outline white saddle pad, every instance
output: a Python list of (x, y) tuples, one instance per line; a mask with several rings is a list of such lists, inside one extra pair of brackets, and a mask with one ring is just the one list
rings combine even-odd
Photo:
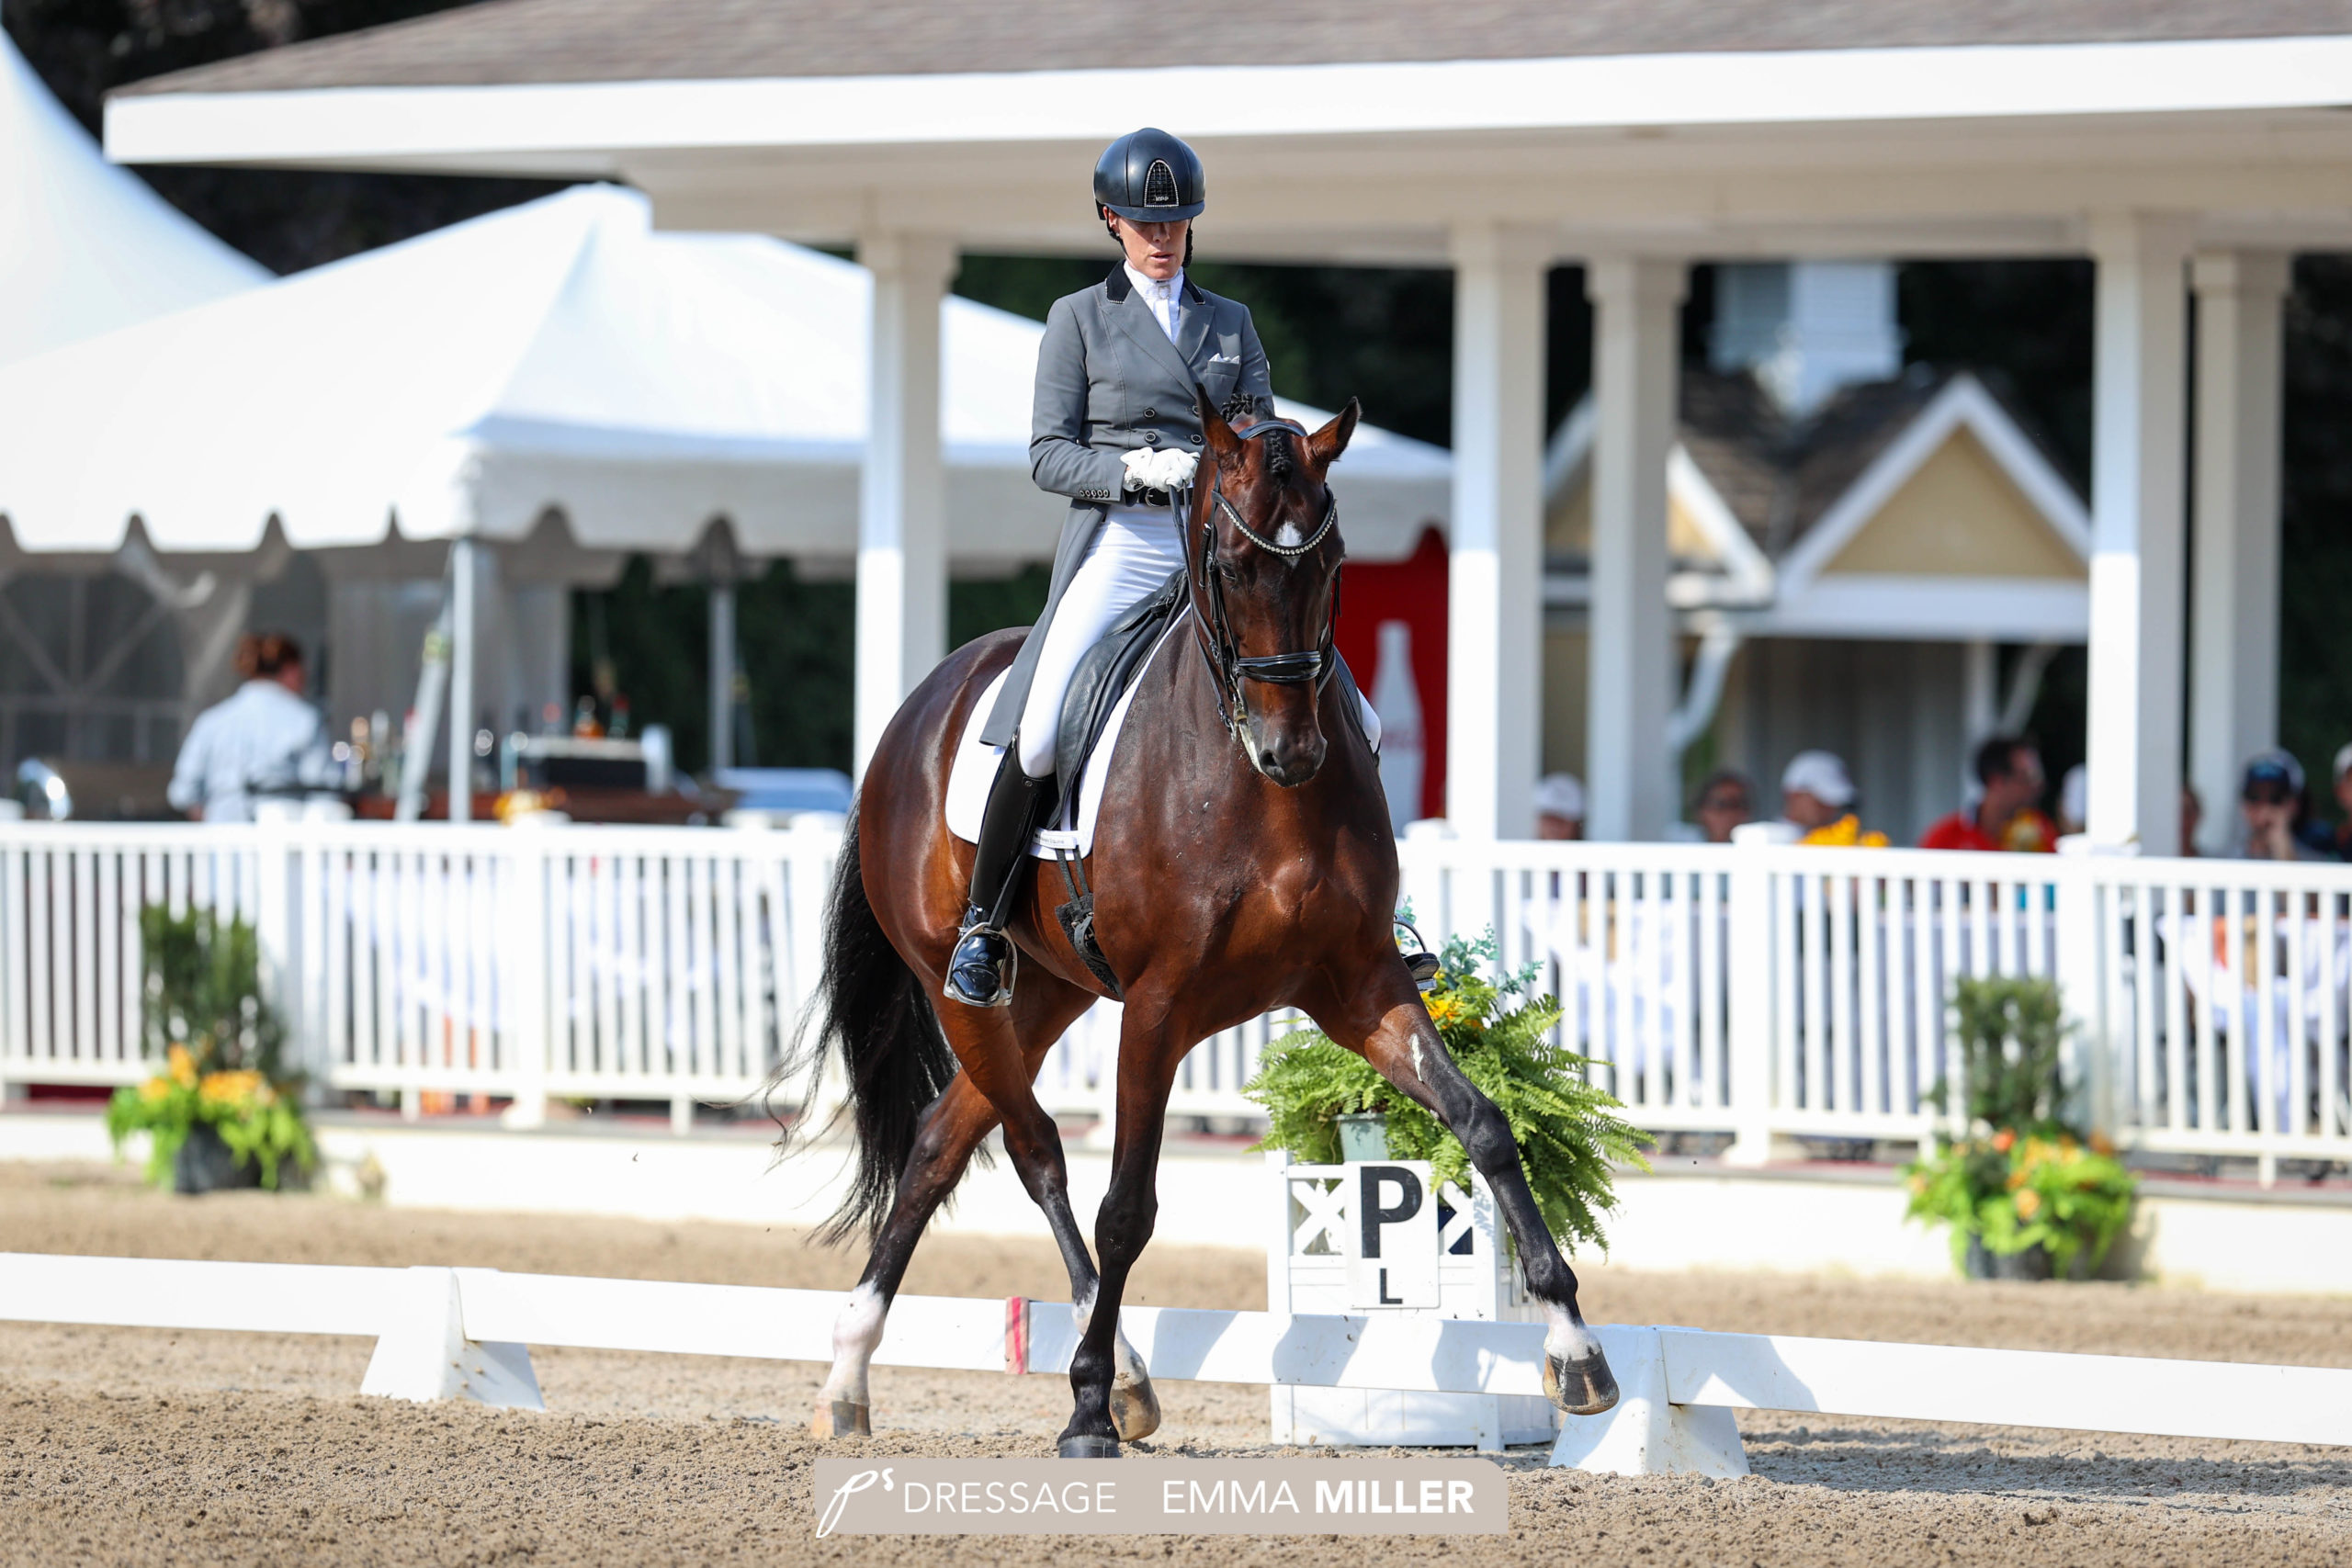
[[(1009, 669), (990, 682), (973, 708), (954, 756), (945, 800), (945, 819), (950, 832), (966, 842), (976, 842), (989, 787), (999, 768), (1004, 749), (985, 744), (978, 737), (1009, 674)], [(1138, 677), (1121, 695), (1092, 753), (1081, 783), (1075, 831), (1077, 853), (1090, 855), (1102, 801), (1116, 758), (1116, 747), (1133, 698), (1141, 682), (1140, 675), (1159, 656), (1169, 636), (1183, 624), (1186, 616), (1180, 613), (1138, 668)], [(1048, 829), (1031, 841), (1030, 855), (1042, 859), (1055, 859), (1054, 840), (1069, 846), (1068, 833)]]

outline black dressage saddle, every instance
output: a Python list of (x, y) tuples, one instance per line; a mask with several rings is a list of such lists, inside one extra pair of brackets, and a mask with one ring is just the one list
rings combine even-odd
[(1080, 659), (1064, 698), (1056, 757), (1059, 798), (1068, 805), (1073, 825), (1080, 789), (1092, 752), (1125, 692), (1136, 677), (1165, 630), (1185, 606), (1186, 572), (1179, 569), (1147, 597), (1129, 608)]

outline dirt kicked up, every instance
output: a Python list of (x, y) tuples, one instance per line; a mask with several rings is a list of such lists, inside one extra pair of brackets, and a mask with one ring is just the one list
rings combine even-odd
[[(1382, 1564), (1403, 1562), (1770, 1565), (1979, 1562), (2299, 1564), (2352, 1562), (2352, 1450), (1750, 1415), (1741, 1420), (1756, 1475), (1738, 1482), (1596, 1478), (1543, 1469), (1540, 1450), (1512, 1455), (1510, 1535), (1452, 1540), (1287, 1538), (811, 1538), (808, 1469), (819, 1453), (1043, 1455), (1069, 1411), (1062, 1380), (876, 1369), (874, 1438), (820, 1449), (801, 1427), (822, 1369), (794, 1363), (553, 1350), (536, 1353), (548, 1415), (396, 1404), (355, 1395), (370, 1347), (361, 1340), (0, 1325), (0, 1562), (36, 1563), (632, 1563), (849, 1561), (1068, 1562), (1075, 1551), (1102, 1561)], [(102, 1169), (0, 1168), (0, 1249), (360, 1263), (466, 1262), (542, 1271), (820, 1287), (846, 1286), (862, 1260), (760, 1228), (389, 1211), (309, 1198), (163, 1199)], [(2245, 1299), (2114, 1288), (1925, 1286), (1728, 1275), (1642, 1275), (1587, 1266), (1585, 1304), (1595, 1320), (1674, 1322), (1715, 1328), (2324, 1365), (2352, 1365), (2352, 1302)], [(918, 1255), (910, 1292), (1060, 1295), (1058, 1267), (1046, 1245), (935, 1235)], [(1266, 1404), (1260, 1388), (1165, 1382), (1159, 1453), (1265, 1453)], [(1146, 1258), (1136, 1294), (1154, 1304), (1262, 1307), (1263, 1265), (1254, 1253), (1160, 1250)]]

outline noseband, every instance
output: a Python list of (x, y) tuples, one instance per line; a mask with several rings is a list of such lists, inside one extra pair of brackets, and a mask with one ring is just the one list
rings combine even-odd
[[(1333, 646), (1340, 604), (1340, 567), (1334, 567), (1331, 604), (1317, 647), (1310, 650), (1251, 657), (1241, 656), (1232, 631), (1216, 559), (1216, 514), (1221, 511), (1250, 543), (1276, 556), (1295, 560), (1317, 548), (1336, 525), (1337, 505), (1327, 486), (1327, 507), (1317, 529), (1299, 545), (1282, 545), (1257, 533), (1221, 491), (1221, 475), (1212, 474), (1208, 507), (1204, 508), (1197, 549), (1187, 548), (1188, 570), (1193, 581), (1198, 644), (1215, 682), (1220, 716), (1231, 735), (1246, 746), (1245, 727), (1249, 718), (1245, 682), (1321, 685), (1338, 666)], [(1247, 440), (1273, 428), (1294, 433), (1289, 424), (1267, 420), (1236, 431), (1237, 436)], [(1171, 494), (1170, 505), (1182, 529), (1181, 502)]]

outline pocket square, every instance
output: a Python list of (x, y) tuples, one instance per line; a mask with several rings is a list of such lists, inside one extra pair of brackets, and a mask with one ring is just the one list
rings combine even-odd
[(1219, 353), (1210, 355), (1207, 364), (1238, 364), (1241, 362), (1238, 355)]

